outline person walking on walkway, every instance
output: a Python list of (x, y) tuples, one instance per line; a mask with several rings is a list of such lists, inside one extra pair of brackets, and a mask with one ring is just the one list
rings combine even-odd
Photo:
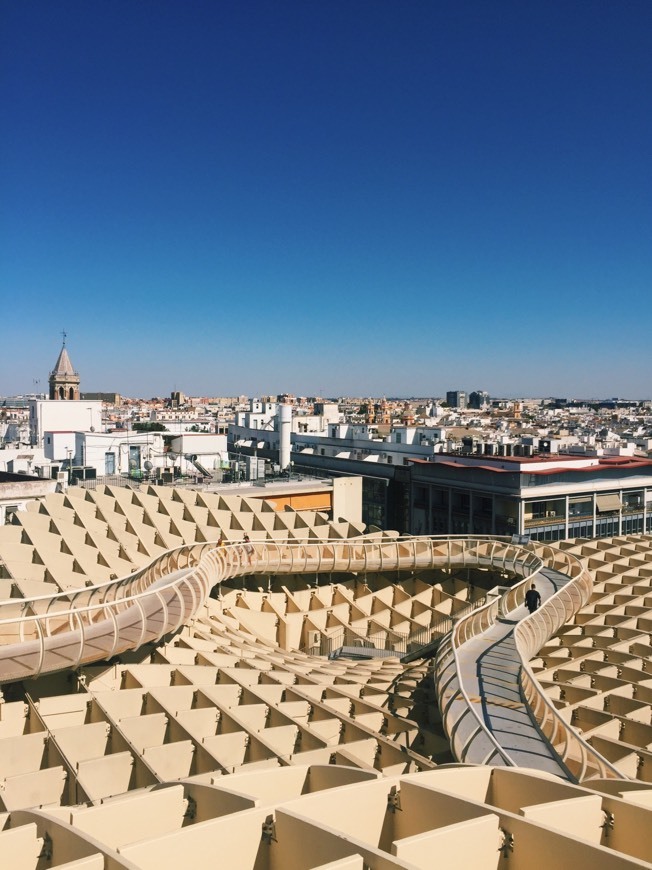
[(540, 593), (536, 590), (536, 586), (532, 582), (530, 589), (527, 590), (525, 594), (525, 605), (531, 614), (537, 610), (541, 604), (541, 598)]
[(250, 541), (249, 535), (245, 533), (243, 540), (244, 550), (247, 556), (248, 565), (251, 566), (252, 564), (252, 557), (254, 550), (254, 548)]

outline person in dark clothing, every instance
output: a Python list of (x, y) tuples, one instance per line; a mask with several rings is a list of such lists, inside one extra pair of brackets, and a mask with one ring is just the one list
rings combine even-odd
[(541, 597), (538, 591), (537, 591), (534, 582), (525, 594), (525, 604), (531, 615), (536, 610), (537, 610), (541, 603)]

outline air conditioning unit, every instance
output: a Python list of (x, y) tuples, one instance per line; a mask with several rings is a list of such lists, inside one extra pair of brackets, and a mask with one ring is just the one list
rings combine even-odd
[(68, 479), (68, 473), (66, 472), (57, 472), (56, 474), (56, 478), (57, 482), (66, 482)]

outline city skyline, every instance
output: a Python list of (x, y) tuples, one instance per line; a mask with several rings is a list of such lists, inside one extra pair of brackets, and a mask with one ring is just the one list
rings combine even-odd
[(649, 4), (517, 3), (432, 3), (234, 4), (160, 2), (155, 5), (65, 2), (3, 5), (1, 89), (8, 134), (0, 145), (3, 253), (0, 280), (5, 315), (0, 354), (0, 395), (44, 390), (65, 328), (82, 391), (114, 391), (133, 396), (166, 395), (175, 388), (194, 395), (444, 395), (447, 389), (486, 389), (497, 396), (649, 397), (652, 253), (649, 155), (652, 125), (646, 106), (652, 71), (649, 43), (652, 9)]

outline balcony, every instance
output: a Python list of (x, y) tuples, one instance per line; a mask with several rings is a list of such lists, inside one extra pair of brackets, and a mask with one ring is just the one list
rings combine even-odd
[(566, 520), (565, 516), (562, 514), (556, 514), (551, 512), (549, 516), (534, 516), (530, 518), (526, 518), (524, 522), (524, 528), (533, 528), (548, 525), (565, 524)]

